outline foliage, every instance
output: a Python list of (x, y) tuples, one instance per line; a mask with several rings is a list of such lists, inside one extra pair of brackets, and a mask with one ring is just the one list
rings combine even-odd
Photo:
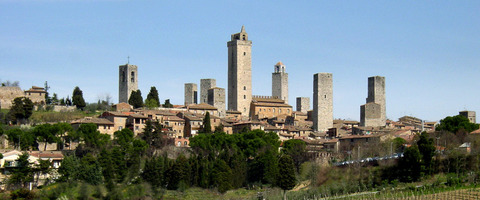
[(173, 108), (173, 106), (170, 102), (170, 99), (166, 99), (164, 102), (164, 104), (162, 106), (165, 108)]
[(13, 144), (15, 148), (19, 148), (22, 150), (27, 150), (33, 147), (34, 148), (36, 141), (35, 136), (29, 131), (23, 131), (22, 129), (18, 128), (14, 128), (6, 131), (4, 132), (7, 136), (8, 141)]
[(210, 116), (209, 112), (207, 111), (203, 120), (202, 134), (203, 133), (212, 133), (211, 127), (211, 123)]
[(479, 128), (479, 124), (471, 123), (465, 116), (459, 115), (455, 115), (457, 116), (449, 116), (441, 120), (440, 119), (440, 124), (437, 125), (435, 129), (438, 131), (448, 131), (453, 133), (457, 133), (458, 131), (462, 129), (468, 132), (469, 133)]
[(399, 152), (403, 151), (403, 145), (407, 143), (408, 142), (404, 139), (400, 137), (395, 137), (397, 138), (393, 139), (393, 144), (395, 149), (394, 152)]
[(34, 106), (32, 101), (28, 98), (24, 97), (16, 97), (12, 102), (12, 106), (8, 114), (10, 120), (13, 122), (17, 124), (22, 123), (26, 120), (32, 115)]
[[(74, 105), (79, 109), (83, 110), (83, 109), (86, 105), (86, 103), (83, 97), (83, 92), (77, 85), (74, 89), (72, 96), (72, 101), (73, 105)], [(69, 100), (67, 97), (67, 101)]]
[(411, 182), (416, 181), (420, 178), (421, 174), (421, 162), (420, 164), (421, 155), (417, 145), (412, 145), (412, 146), (405, 149), (404, 156), (399, 161), (398, 167), (400, 170), (399, 175), (400, 173), (400, 181), (407, 182)]
[(293, 159), (295, 167), (297, 173), (300, 172), (300, 168), (301, 164), (307, 160), (306, 149), (306, 144), (304, 141), (297, 139), (292, 139), (284, 142), (283, 145), (282, 151), (283, 153), (288, 155)]
[(26, 188), (28, 183), (29, 182), (33, 181), (33, 170), (30, 165), (32, 164), (28, 161), (29, 155), (28, 153), (23, 153), (23, 154), (19, 156), (17, 160), (15, 160), (16, 166), (11, 170), (12, 172), (8, 180), (8, 184), (10, 187), (14, 187), (14, 188), (18, 186)]
[(138, 108), (143, 107), (143, 98), (140, 90), (136, 90), (138, 91), (132, 91), (128, 101), (128, 103), (134, 107), (134, 108)]
[(146, 99), (145, 102), (145, 108), (146, 106), (149, 110), (150, 109), (158, 107), (159, 103), (154, 99)]
[(49, 124), (43, 124), (35, 127), (32, 132), (38, 140), (40, 140), (45, 143), (44, 147), (44, 151), (46, 151), (47, 144), (55, 143), (60, 141), (58, 137), (55, 135), (61, 130), (58, 130), (59, 126), (58, 125), (56, 126)]
[[(154, 107), (158, 107), (160, 106), (159, 95), (157, 90), (156, 87), (152, 86), (148, 95), (147, 96), (146, 101), (145, 99), (145, 103), (146, 105), (148, 101), (149, 102), (152, 104), (150, 106)], [(148, 108), (148, 105), (147, 106)]]
[(141, 175), (143, 179), (151, 184), (153, 188), (161, 187), (163, 186), (164, 178), (163, 174), (165, 173), (164, 161), (163, 157), (159, 156), (158, 157), (154, 157), (146, 161), (145, 166)]
[(422, 132), (420, 136), (420, 140), (417, 143), (420, 154), (421, 154), (422, 170), (425, 174), (429, 175), (433, 173), (433, 156), (435, 155), (435, 151), (436, 149), (434, 143), (433, 138), (428, 137), (428, 135), (426, 132)]
[(86, 146), (90, 148), (97, 149), (105, 145), (109, 142), (110, 138), (110, 136), (106, 134), (102, 134), (97, 130), (97, 126), (95, 124), (91, 123), (86, 123), (88, 124), (81, 124), (77, 131), (78, 134), (80, 138), (84, 141)]
[(278, 166), (279, 170), (277, 181), (277, 184), (280, 188), (284, 190), (285, 196), (286, 194), (286, 190), (290, 190), (294, 188), (296, 184), (296, 180), (294, 168), (294, 163), (292, 158), (288, 155), (285, 155), (281, 157), (280, 158)]

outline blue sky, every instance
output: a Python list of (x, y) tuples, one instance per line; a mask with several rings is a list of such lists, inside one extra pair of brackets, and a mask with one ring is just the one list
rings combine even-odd
[(127, 62), (128, 55), (131, 63), (139, 66), (139, 86), (145, 99), (151, 86), (155, 86), (159, 91), (161, 103), (168, 98), (175, 104), (183, 104), (184, 83), (191, 82), (200, 83), (201, 78), (215, 78), (219, 87), (227, 87), (227, 51), (226, 42), (245, 25), (249, 38), (253, 42), (252, 53), (253, 95), (271, 95), (271, 74), (276, 63), (281, 60), (286, 66), (289, 77), (289, 101), (295, 108), (295, 98), (301, 96), (312, 97), (313, 74), (321, 72), (333, 73), (334, 89), (334, 117), (359, 120), (359, 106), (365, 103), (367, 95), (367, 77), (378, 75), (386, 77), (387, 106), (387, 117), (396, 120), (406, 114), (427, 120), (438, 120), (466, 109), (480, 112), (479, 88), (480, 82), (480, 1), (248, 1), (124, 1), (108, 0), (104, 1), (58, 0), (0, 0), (0, 80), (20, 81), (21, 89), (27, 89), (33, 85), (42, 86), (46, 80), (51, 87), (50, 92), (55, 92), (61, 97), (71, 96), (74, 86), (80, 86), (87, 102), (94, 102), (108, 94), (118, 101), (118, 66)]

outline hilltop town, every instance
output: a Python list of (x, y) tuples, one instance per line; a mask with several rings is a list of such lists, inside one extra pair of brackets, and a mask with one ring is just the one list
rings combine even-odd
[[(192, 138), (198, 144), (196, 136), (213, 133), (223, 133), (233, 135), (260, 130), (278, 136), (280, 149), (291, 140), (301, 140), (305, 146), (304, 153), (308, 158), (299, 163), (297, 168), (307, 160), (327, 166), (342, 166), (358, 163), (376, 162), (382, 159), (395, 160), (403, 156), (403, 149), (417, 142), (421, 133), (435, 133), (438, 122), (427, 121), (411, 116), (404, 116), (397, 120), (387, 119), (387, 93), (385, 89), (388, 79), (380, 75), (365, 78), (364, 84), (368, 85), (365, 104), (359, 105), (360, 113), (360, 121), (334, 119), (333, 110), (333, 82), (334, 74), (325, 72), (312, 74), (313, 97), (296, 97), (296, 102), (289, 102), (289, 90), (302, 90), (302, 88), (289, 88), (287, 66), (279, 61), (273, 66), (271, 94), (252, 94), (252, 43), (243, 25), (241, 31), (231, 35), (231, 40), (227, 42), (228, 54), (228, 85), (224, 86), (217, 85), (215, 79), (206, 77), (195, 83), (184, 83), (184, 104), (172, 104), (167, 100), (164, 104), (160, 104), (157, 90), (153, 87), (144, 102), (138, 87), (140, 73), (151, 73), (142, 70), (141, 66), (137, 66), (129, 63), (118, 66), (118, 104), (109, 104), (91, 115), (54, 121), (29, 123), (28, 117), (24, 120), (4, 120), (9, 126), (20, 125), (33, 129), (44, 124), (68, 123), (74, 130), (81, 130), (87, 124), (101, 134), (111, 140), (118, 140), (118, 134), (128, 129), (133, 133), (132, 138), (145, 138), (146, 131), (154, 129), (162, 135), (160, 139), (166, 143), (161, 147), (168, 147), (168, 158), (177, 159), (190, 150)], [(22, 154), (22, 150), (29, 152), (31, 163), (37, 163), (42, 159), (51, 161), (53, 168), (58, 169), (66, 156), (74, 154), (78, 151), (88, 152), (87, 140), (74, 140), (67, 134), (57, 135), (61, 140), (48, 140), (36, 141), (37, 148), (21, 143), (21, 138), (13, 138), (11, 133), (1, 136), (2, 155), (0, 166), (4, 173), (1, 178), (6, 178), (9, 170), (16, 167), (15, 163)], [(16, 105), (16, 99), (29, 99), (36, 110), (51, 108), (50, 112), (65, 113), (76, 112), (77, 108), (83, 108), (73, 94), (69, 104), (64, 99), (54, 104), (47, 102), (49, 88), (33, 86), (24, 92), (19, 86), (1, 86), (0, 91), (0, 107), (5, 110), (13, 110)], [(469, 123), (476, 124), (475, 111), (461, 111), (457, 114), (468, 119)], [(434, 149), (441, 151), (447, 148), (447, 139), (440, 140), (438, 135)], [(38, 186), (57, 176), (43, 174), (37, 182)], [(480, 134), (477, 124), (477, 130), (471, 131), (467, 134)], [(461, 148), (470, 148), (470, 143), (465, 142)], [(151, 157), (161, 151), (157, 149), (152, 151)], [(400, 145), (393, 146), (395, 141), (403, 141)], [(159, 124), (155, 128), (151, 128), (153, 123)], [(5, 181), (1, 187), (6, 188)], [(93, 155), (101, 155), (96, 151)]]

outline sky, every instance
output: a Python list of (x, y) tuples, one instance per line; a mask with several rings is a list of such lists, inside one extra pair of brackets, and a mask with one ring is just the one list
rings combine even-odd
[(227, 88), (227, 43), (232, 33), (239, 33), (243, 24), (252, 42), (252, 86), (254, 95), (271, 95), (271, 79), (274, 65), (279, 61), (286, 65), (286, 70), (289, 75), (289, 103), (295, 108), (295, 97), (313, 97), (313, 74), (324, 72), (333, 73), (334, 118), (360, 120), (360, 106), (366, 102), (368, 76), (386, 76), (387, 118), (394, 120), (407, 115), (430, 121), (436, 121), (465, 110), (480, 112), (480, 1), (249, 1), (227, 1), (70, 0), (0, 0), (0, 81), (19, 81), (22, 89), (27, 90), (33, 85), (42, 87), (47, 80), (50, 87), (49, 93), (57, 93), (59, 97), (71, 96), (75, 86), (80, 87), (87, 102), (95, 102), (108, 96), (112, 97), (113, 102), (118, 102), (118, 66), (128, 63), (138, 65), (139, 87), (145, 99), (152, 85), (157, 88), (161, 102), (169, 98), (173, 104), (184, 104), (184, 83), (199, 83), (202, 78), (216, 78), (218, 87)]

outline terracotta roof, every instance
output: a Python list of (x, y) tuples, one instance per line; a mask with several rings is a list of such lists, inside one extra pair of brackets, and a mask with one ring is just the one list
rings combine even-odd
[(279, 103), (274, 103), (258, 102), (252, 102), (255, 106), (259, 106), (274, 107), (287, 107), (291, 108), (293, 106), (287, 105), (289, 104)]
[(228, 110), (225, 112), (228, 114), (241, 114), (241, 112), (240, 111)]
[(130, 114), (129, 117), (138, 118), (145, 118), (145, 119), (149, 117), (139, 114), (135, 114), (137, 113), (133, 114)]
[(280, 66), (284, 64), (280, 61), (274, 66)]
[(480, 134), (480, 129), (478, 129), (473, 131), (472, 130), (471, 134)]
[(105, 125), (114, 125), (114, 123), (104, 118), (100, 118), (84, 117), (86, 118), (79, 119), (71, 122), (71, 124), (84, 124), (89, 123)]
[(63, 159), (64, 156), (63, 155), (60, 151), (52, 151), (48, 152), (36, 151), (32, 151), (28, 153), (31, 155), (40, 158), (51, 158), (55, 160), (56, 159)]
[(200, 103), (202, 104), (192, 104), (188, 105), (188, 109), (192, 109), (207, 110), (217, 110), (217, 108), (211, 105), (204, 103)]
[(252, 98), (252, 102), (261, 102), (278, 103), (283, 103), (281, 104), (285, 103), (285, 101), (281, 99), (277, 98), (279, 97), (263, 96), (253, 96)]
[(165, 120), (172, 121), (185, 121), (185, 120), (176, 116), (167, 116)]
[(124, 117), (128, 117), (128, 115), (120, 112), (110, 111), (106, 111), (108, 112), (105, 112), (101, 115), (104, 116), (115, 116)]
[(193, 115), (184, 114), (186, 115), (182, 116), (186, 119), (188, 119), (190, 121), (202, 121), (202, 119), (197, 117)]

